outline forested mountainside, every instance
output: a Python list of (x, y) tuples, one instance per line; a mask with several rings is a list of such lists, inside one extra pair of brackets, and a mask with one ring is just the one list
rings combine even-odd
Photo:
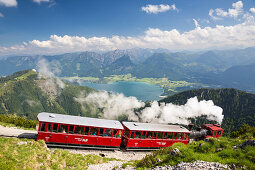
[(88, 87), (77, 86), (70, 84), (65, 83), (65, 87), (63, 88), (59, 87), (56, 79), (39, 79), (37, 73), (31, 70), (26, 70), (24, 71), (17, 72), (10, 76), (0, 78), (0, 114), (8, 113), (12, 114), (15, 113), (20, 116), (25, 116), (31, 119), (35, 119), (39, 112), (49, 112), (66, 114), (88, 116), (92, 117), (97, 115), (91, 115), (92, 111), (96, 114), (97, 110), (93, 108), (89, 105), (83, 104), (86, 106), (82, 106), (78, 101), (74, 100), (82, 95), (84, 97), (94, 90)]
[[(243, 124), (247, 124), (255, 127), (255, 95), (250, 93), (245, 92), (243, 91), (230, 88), (226, 88), (224, 89), (202, 89), (190, 90), (182, 92), (166, 98), (160, 101), (161, 102), (178, 104), (181, 105), (186, 103), (188, 99), (192, 97), (197, 96), (199, 100), (213, 100), (214, 104), (221, 107), (223, 110), (224, 120), (223, 118), (222, 126), (225, 134), (230, 134), (230, 132), (238, 130)], [(200, 123), (204, 121), (199, 120)]]

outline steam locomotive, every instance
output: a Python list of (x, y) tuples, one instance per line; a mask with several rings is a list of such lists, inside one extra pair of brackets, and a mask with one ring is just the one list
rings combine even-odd
[(218, 124), (205, 124), (199, 129), (191, 131), (192, 126), (189, 126), (189, 130), (182, 126), (144, 123), (130, 122), (121, 122), (114, 120), (99, 119), (93, 118), (66, 115), (42, 112), (38, 114), (37, 118), (39, 123), (38, 126), (37, 140), (44, 140), (49, 147), (66, 147), (79, 148), (102, 149), (108, 149), (112, 150), (116, 149), (133, 150), (153, 150), (170, 146), (177, 142), (181, 142), (187, 145), (191, 139), (203, 139), (211, 137), (221, 137), (224, 131)]

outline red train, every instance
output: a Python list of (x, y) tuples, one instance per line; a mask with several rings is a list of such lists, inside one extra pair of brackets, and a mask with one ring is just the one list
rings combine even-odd
[(212, 137), (222, 137), (223, 129), (218, 125), (207, 124), (202, 126), (202, 128), (196, 131), (190, 131), (184, 127), (176, 125), (169, 125), (155, 124), (131, 122), (121, 122), (113, 120), (98, 119), (94, 118), (48, 113), (43, 112), (38, 114), (38, 118), (39, 124), (38, 129), (37, 140), (44, 140), (48, 146), (55, 147), (72, 147), (76, 148), (113, 149), (140, 150), (149, 150), (158, 149), (162, 147), (167, 147), (177, 142), (181, 142), (187, 144), (192, 137), (194, 139)]

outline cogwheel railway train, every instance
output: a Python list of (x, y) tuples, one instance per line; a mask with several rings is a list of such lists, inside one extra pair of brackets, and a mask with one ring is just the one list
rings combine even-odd
[(112, 149), (139, 150), (154, 150), (163, 147), (167, 147), (177, 142), (181, 142), (187, 145), (191, 139), (202, 139), (210, 137), (221, 137), (224, 131), (218, 124), (205, 124), (199, 130), (191, 131), (182, 126), (174, 125), (168, 125), (132, 122), (121, 122), (114, 120), (109, 120), (92, 118), (66, 115), (42, 112), (44, 113), (39, 113), (37, 118), (39, 122), (38, 129), (37, 140), (44, 140), (49, 147), (67, 147), (80, 148), (103, 149), (107, 149), (114, 150)]

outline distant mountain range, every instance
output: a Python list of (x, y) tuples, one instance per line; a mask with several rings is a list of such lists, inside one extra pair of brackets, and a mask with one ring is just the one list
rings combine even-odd
[(60, 72), (57, 76), (80, 76), (86, 77), (90, 76), (97, 77), (105, 77), (103, 76), (126, 74), (130, 73), (134, 76), (141, 78), (147, 77), (156, 78), (168, 77), (171, 80), (185, 80), (191, 82), (197, 82), (206, 84), (210, 87), (233, 87), (255, 93), (255, 68), (255, 47), (251, 47), (245, 49), (235, 50), (196, 52), (179, 52), (173, 53), (167, 50), (161, 49), (156, 50), (146, 49), (117, 50), (104, 53), (87, 52), (66, 54), (49, 56), (18, 56), (5, 58), (0, 61), (0, 75), (9, 75), (17, 71), (27, 69), (38, 68), (38, 61), (43, 58), (50, 62), (58, 63), (58, 65)]

